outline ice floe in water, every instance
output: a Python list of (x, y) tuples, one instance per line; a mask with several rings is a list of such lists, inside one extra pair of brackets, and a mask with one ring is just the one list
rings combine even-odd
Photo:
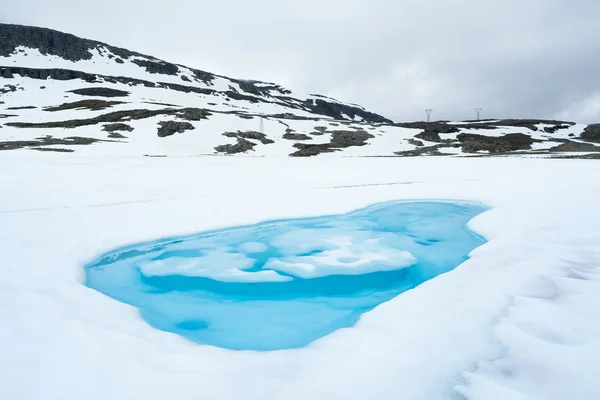
[(274, 221), (137, 244), (113, 251), (85, 266), (86, 285), (111, 297), (139, 308), (142, 316), (153, 327), (178, 334), (196, 342), (230, 349), (271, 350), (301, 347), (338, 329), (353, 326), (362, 314), (429, 279), (454, 268), (466, 259), (471, 250), (483, 243), (483, 239), (469, 230), (466, 225), (469, 220), (485, 210), (484, 206), (468, 203), (434, 202), (419, 201), (384, 203), (341, 215)]

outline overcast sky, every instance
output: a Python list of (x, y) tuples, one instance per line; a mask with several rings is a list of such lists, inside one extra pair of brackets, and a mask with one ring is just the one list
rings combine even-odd
[(191, 0), (107, 0), (90, 2), (83, 0), (0, 0), (0, 21), (49, 27), (155, 56), (170, 61), (232, 77), (274, 81), (294, 90), (329, 95), (347, 102), (357, 103), (395, 120), (423, 120), (425, 108), (432, 108), (434, 119), (474, 119), (476, 106), (483, 108), (482, 117), (559, 118), (589, 123), (600, 122), (600, 0), (252, 0), (195, 1)]

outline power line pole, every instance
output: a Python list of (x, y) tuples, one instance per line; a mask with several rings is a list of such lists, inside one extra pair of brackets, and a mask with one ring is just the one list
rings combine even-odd
[(427, 122), (430, 122), (430, 117), (433, 110), (434, 109), (426, 109), (425, 111), (427, 115)]
[(480, 114), (482, 110), (482, 108), (477, 108), (475, 109), (477, 116), (476, 120), (479, 121), (480, 121)]

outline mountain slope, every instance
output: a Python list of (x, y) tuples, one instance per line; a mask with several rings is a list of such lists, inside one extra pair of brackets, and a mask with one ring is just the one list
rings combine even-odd
[(44, 28), (0, 24), (0, 124), (0, 150), (29, 148), (38, 150), (70, 152), (74, 150), (98, 153), (165, 155), (245, 154), (260, 156), (311, 156), (325, 153), (352, 156), (395, 156), (534, 153), (546, 155), (574, 155), (594, 158), (599, 151), (598, 128), (560, 121), (481, 121), (461, 123), (410, 123), (398, 124), (356, 105), (346, 104), (324, 96), (295, 93), (274, 83), (234, 79), (177, 64), (99, 42)]

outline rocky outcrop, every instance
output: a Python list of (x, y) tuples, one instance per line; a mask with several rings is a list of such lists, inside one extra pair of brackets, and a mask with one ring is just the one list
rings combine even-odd
[(253, 131), (238, 131), (236, 132), (227, 132), (223, 133), (223, 136), (236, 138), (247, 139), (257, 140), (264, 144), (269, 144), (276, 143), (272, 140), (267, 138), (265, 134), (259, 132)]
[(305, 134), (294, 133), (292, 132), (287, 132), (282, 136), (284, 139), (298, 141), (312, 140), (312, 137), (309, 136)]
[[(8, 123), (5, 125), (21, 128), (76, 128), (82, 126), (96, 125), (100, 123), (109, 123), (126, 122), (132, 120), (137, 120), (149, 118), (160, 115), (169, 115), (179, 117), (186, 115), (186, 110), (198, 110), (196, 109), (176, 109), (166, 108), (168, 109), (151, 110), (143, 109), (139, 109), (120, 111), (116, 111), (87, 119), (79, 119), (63, 121), (57, 121), (37, 123), (30, 123), (16, 122)], [(211, 115), (208, 111), (203, 115), (207, 116)]]
[(363, 146), (367, 144), (367, 140), (374, 137), (374, 136), (364, 131), (359, 130), (353, 131), (345, 131), (340, 130), (336, 131), (331, 131), (331, 135), (332, 135), (330, 143), (318, 144), (297, 143), (293, 146), (299, 150), (289, 155), (295, 157), (303, 157), (314, 156), (323, 153), (330, 153), (344, 148), (356, 146)]
[(209, 111), (204, 109), (194, 108), (184, 108), (179, 111), (177, 115), (178, 118), (183, 119), (189, 121), (199, 121), (203, 119), (207, 119), (211, 115)]
[(111, 97), (109, 98), (116, 97), (125, 97), (129, 95), (129, 92), (110, 88), (98, 87), (92, 87), (88, 88), (76, 89), (69, 92), (84, 96)]
[(413, 139), (408, 139), (408, 143), (414, 146), (419, 147), (424, 147), (424, 143), (422, 141)]
[(363, 146), (367, 144), (367, 140), (375, 136), (364, 131), (359, 130), (355, 131), (339, 131), (331, 131), (332, 136), (331, 141), (332, 146), (338, 148), (344, 148), (354, 146)]
[(305, 106), (307, 111), (317, 114), (328, 116), (337, 119), (343, 120), (348, 117), (353, 120), (358, 118), (373, 123), (392, 123), (392, 121), (380, 115), (370, 112), (358, 107), (334, 102), (330, 102), (319, 99), (308, 99), (303, 103)]
[(192, 124), (188, 122), (172, 121), (159, 121), (159, 127), (157, 133), (158, 137), (166, 137), (174, 135), (176, 133), (182, 133), (188, 130), (192, 130), (196, 128)]
[(232, 144), (220, 145), (214, 148), (216, 152), (221, 153), (230, 154), (234, 154), (246, 152), (253, 149), (256, 144), (242, 138), (238, 138), (236, 144)]
[(595, 142), (600, 143), (600, 124), (592, 124), (588, 126), (587, 126), (581, 134), (580, 137), (583, 140), (590, 142)]
[(135, 129), (131, 126), (124, 123), (114, 123), (110, 124), (107, 124), (103, 126), (103, 130), (107, 132), (111, 132), (122, 131), (130, 132), (134, 130)]
[(297, 143), (293, 146), (299, 150), (289, 155), (295, 157), (306, 157), (315, 156), (324, 153), (329, 153), (334, 152), (339, 150), (339, 149), (332, 147), (330, 143), (322, 144), (313, 144)]
[(87, 145), (101, 141), (102, 140), (85, 137), (77, 137), (55, 138), (49, 136), (42, 137), (35, 140), (19, 141), (14, 141), (0, 142), (0, 150), (13, 150), (17, 149), (35, 147), (55, 145)]
[(44, 111), (53, 112), (66, 110), (81, 109), (85, 109), (93, 111), (103, 110), (110, 107), (114, 105), (122, 104), (122, 102), (116, 101), (109, 101), (93, 99), (84, 100), (68, 103), (64, 103), (58, 106), (44, 108)]
[(476, 134), (470, 134), (462, 133), (456, 136), (462, 146), (463, 152), (470, 153), (482, 151), (487, 151), (491, 153), (502, 153), (520, 150), (529, 150), (534, 142), (541, 142), (538, 140), (534, 140), (531, 136), (519, 133), (513, 133), (498, 137), (492, 137)]
[(597, 146), (590, 143), (583, 143), (570, 141), (566, 141), (566, 142), (556, 146), (549, 149), (550, 152), (600, 152), (600, 146)]
[(0, 56), (8, 56), (16, 51), (17, 47), (22, 46), (28, 48), (38, 49), (40, 53), (57, 56), (70, 61), (76, 62), (82, 60), (89, 60), (93, 56), (90, 50), (98, 48), (100, 52), (105, 48), (118, 57), (127, 59), (133, 56), (147, 58), (151, 57), (135, 52), (113, 46), (100, 42), (92, 40), (80, 38), (74, 35), (50, 29), (37, 27), (8, 24), (0, 24)]
[(135, 60), (130, 61), (141, 67), (145, 68), (146, 71), (152, 74), (175, 75), (179, 72), (179, 68), (176, 65), (162, 61), (154, 61), (134, 59)]

